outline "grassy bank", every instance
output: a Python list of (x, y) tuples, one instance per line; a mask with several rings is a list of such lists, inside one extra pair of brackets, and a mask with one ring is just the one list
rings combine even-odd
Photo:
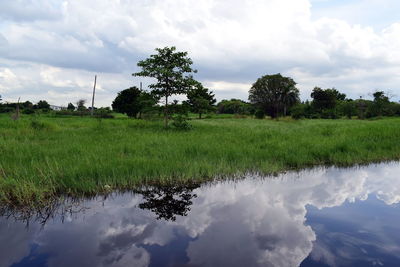
[(161, 122), (131, 120), (124, 118), (100, 121), (89, 118), (58, 118), (25, 116), (19, 121), (11, 121), (8, 116), (0, 116), (0, 201), (28, 204), (46, 197), (62, 193), (73, 194), (94, 193), (109, 188), (128, 188), (144, 182), (160, 180), (165, 181), (176, 180), (201, 179), (218, 175), (229, 175), (252, 171), (268, 173), (325, 164), (346, 165), (400, 159), (400, 119), (394, 118), (371, 121), (349, 120), (320, 120), (280, 121), (245, 119), (215, 119), (193, 120), (194, 129), (187, 132), (172, 130), (163, 130)]

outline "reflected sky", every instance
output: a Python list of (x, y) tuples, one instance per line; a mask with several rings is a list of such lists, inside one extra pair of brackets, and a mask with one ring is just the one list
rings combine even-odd
[(390, 163), (357, 168), (342, 169), (334, 168), (319, 168), (296, 173), (292, 172), (273, 177), (259, 177), (251, 174), (244, 180), (217, 182), (202, 185), (198, 184), (144, 188), (135, 192), (113, 195), (107, 199), (99, 198), (82, 201), (72, 209), (59, 208), (46, 220), (31, 218), (29, 225), (11, 215), (0, 217), (0, 266), (200, 266), (399, 266), (400, 262), (400, 163)]

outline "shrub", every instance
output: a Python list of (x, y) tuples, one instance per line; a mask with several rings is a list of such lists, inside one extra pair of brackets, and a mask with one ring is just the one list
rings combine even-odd
[(298, 104), (294, 106), (290, 109), (290, 113), (292, 117), (292, 118), (297, 120), (305, 117), (306, 116), (305, 105), (306, 104)]
[(25, 114), (34, 114), (35, 112), (33, 109), (29, 108), (27, 109), (23, 109), (22, 113)]
[(190, 130), (192, 127), (192, 125), (188, 122), (186, 117), (181, 115), (178, 115), (174, 117), (173, 118), (172, 126), (176, 128), (176, 129), (183, 130)]

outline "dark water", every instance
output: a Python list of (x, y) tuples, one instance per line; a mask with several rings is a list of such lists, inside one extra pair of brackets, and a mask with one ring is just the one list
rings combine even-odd
[(263, 179), (254, 176), (240, 181), (216, 182), (212, 184), (164, 187), (144, 189), (140, 192), (112, 196), (105, 200), (101, 198), (66, 204), (60, 207), (52, 207), (32, 216), (4, 211), (6, 216), (0, 217), (0, 266), (221, 266), (400, 266), (400, 164), (392, 163), (359, 168), (345, 169), (330, 168), (286, 174), (276, 177)]

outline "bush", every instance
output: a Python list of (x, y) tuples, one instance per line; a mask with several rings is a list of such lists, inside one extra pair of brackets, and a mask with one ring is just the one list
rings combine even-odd
[(190, 130), (192, 127), (192, 125), (188, 122), (186, 117), (181, 115), (178, 115), (174, 117), (173, 118), (172, 126), (176, 128), (176, 129), (183, 130)]
[(306, 113), (305, 108), (306, 108), (305, 104), (298, 104), (294, 106), (290, 109), (290, 113), (292, 117), (292, 118), (297, 120), (305, 117), (306, 115)]
[(32, 109), (28, 108), (29, 109), (23, 109), (22, 113), (25, 114), (33, 114), (36, 112)]
[(4, 106), (6, 107), (0, 107), (0, 113), (10, 113), (15, 112), (15, 108), (14, 107), (10, 107)]
[(265, 118), (265, 114), (263, 110), (257, 110), (254, 114), (256, 119), (263, 119)]

